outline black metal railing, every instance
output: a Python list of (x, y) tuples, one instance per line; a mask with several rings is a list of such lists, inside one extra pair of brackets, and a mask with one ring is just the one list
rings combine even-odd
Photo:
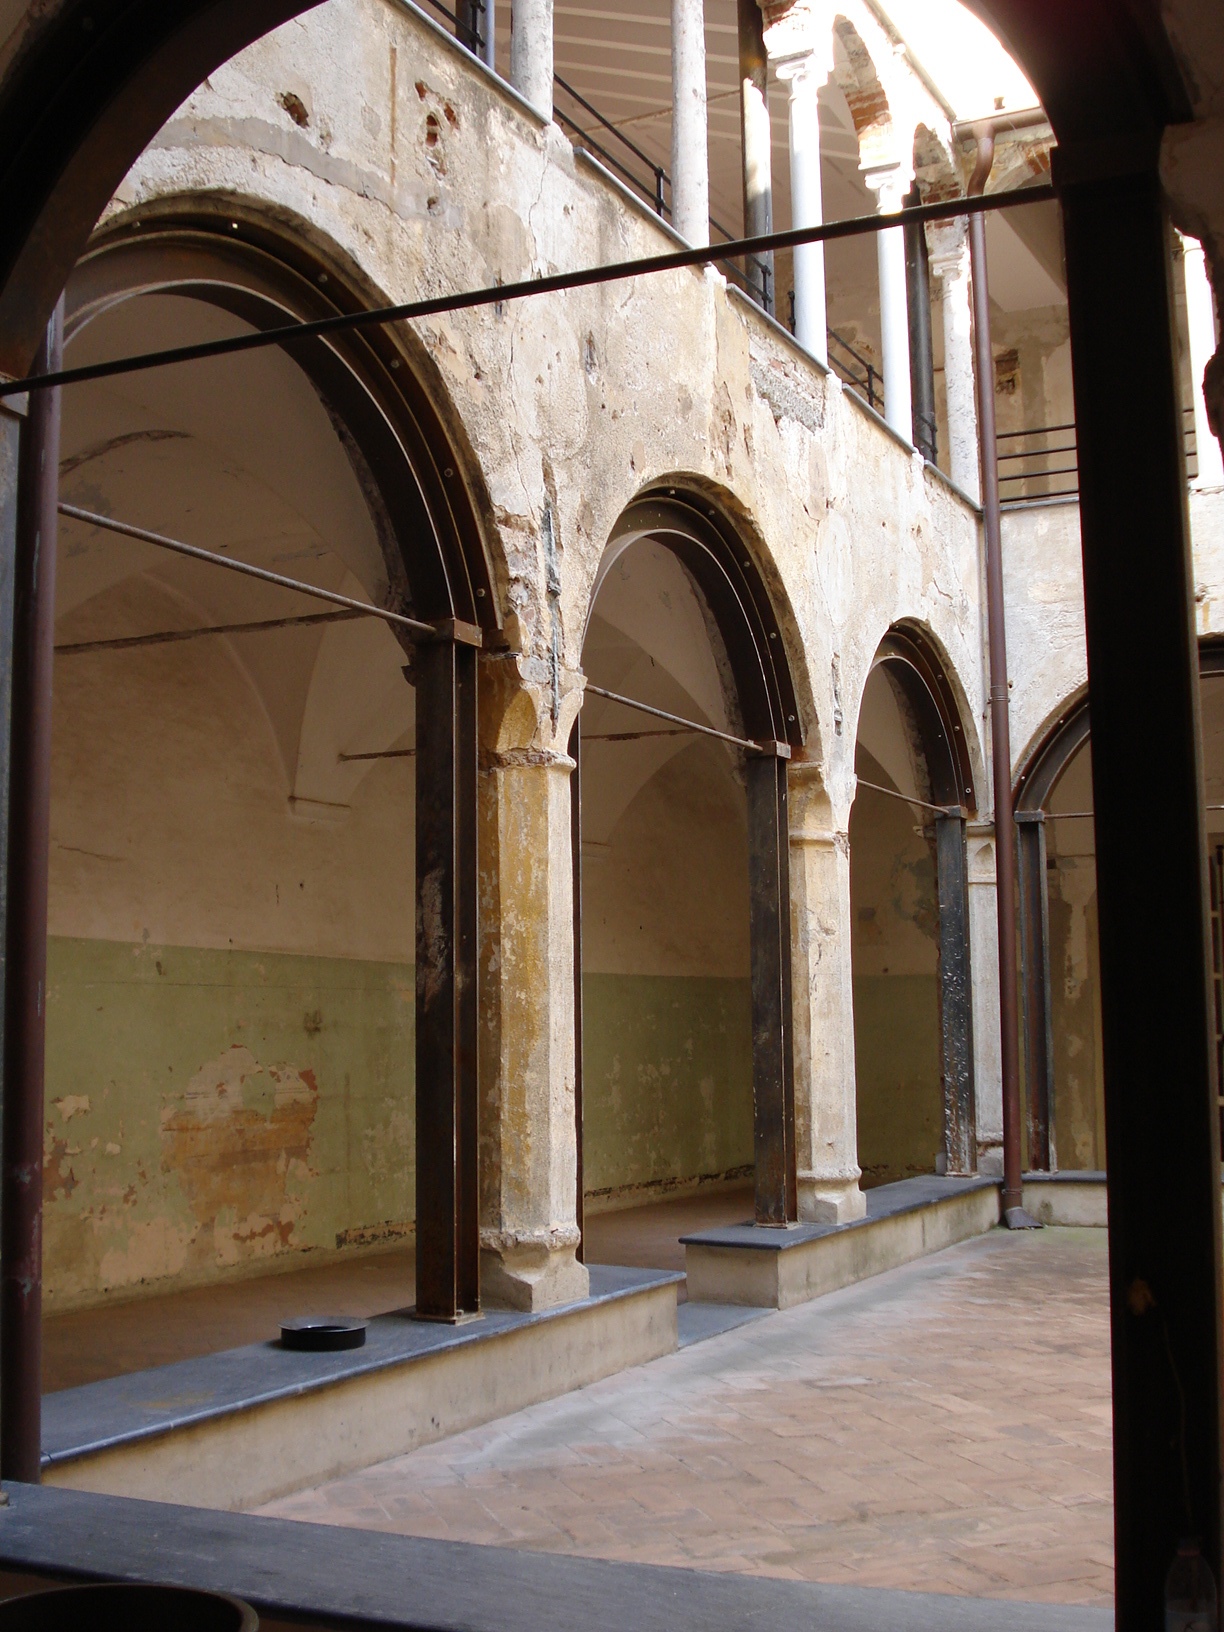
[[(609, 140), (601, 140), (554, 98), (553, 119), (567, 131), (575, 147), (587, 151), (609, 168), (614, 175), (644, 198), (665, 221), (671, 218), (671, 178), (665, 167), (653, 159), (560, 74), (554, 72), (554, 86), (594, 122)], [(758, 260), (750, 273), (728, 263), (725, 271), (756, 300), (772, 310), (772, 270), (768, 263)], [(441, 0), (425, 0), (429, 7), (450, 24), (457, 38), (466, 45), (457, 13)], [(711, 216), (710, 230), (727, 242), (740, 236)], [(616, 143), (615, 151), (608, 141)]]
[(646, 178), (587, 131), (570, 115), (554, 104), (554, 118), (577, 139), (579, 144), (593, 153), (612, 169), (614, 173), (643, 195), (659, 214), (665, 216), (670, 213), (666, 191), (670, 186), (670, 179), (664, 167), (654, 161), (559, 74), (554, 74), (554, 84), (613, 137), (646, 173)]
[(883, 379), (873, 364), (840, 335), (828, 328), (827, 333), (829, 365), (847, 387), (856, 392), (876, 411), (882, 412), (884, 407)]
[[(1078, 456), (1075, 423), (998, 433), (997, 444), (1000, 497), (1003, 504), (1019, 504), (1040, 499), (1074, 498), (1078, 496)], [(1183, 409), (1187, 471), (1192, 480), (1198, 473), (1197, 447), (1193, 407)]]

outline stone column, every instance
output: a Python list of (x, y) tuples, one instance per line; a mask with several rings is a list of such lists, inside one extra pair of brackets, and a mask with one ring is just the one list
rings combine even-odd
[(1002, 1174), (1002, 1062), (999, 995), (998, 921), (993, 823), (973, 821), (967, 827), (974, 1061), (977, 1120), (977, 1156), (979, 1172), (994, 1175)]
[(1217, 329), (1214, 299), (1201, 242), (1182, 236), (1182, 243), (1193, 395), (1194, 418), (1198, 459), (1198, 473), (1194, 485), (1199, 488), (1224, 486), (1224, 463), (1220, 443), (1210, 428), (1203, 388), (1204, 373), (1217, 348)]
[[(885, 421), (909, 444), (912, 438), (912, 397), (904, 230), (898, 226), (876, 233), (877, 242), (885, 407)], [(912, 175), (899, 164), (864, 170), (864, 181), (877, 196), (877, 209), (882, 215), (901, 209), (912, 181)]]
[(950, 476), (955, 484), (980, 503), (980, 455), (973, 354), (968, 235), (965, 221), (927, 226), (931, 273), (939, 281), (944, 329), (944, 359)]
[(851, 913), (848, 808), (834, 813), (819, 765), (801, 759), (791, 762), (789, 778), (793, 1032), (799, 1217), (806, 1222), (842, 1223), (865, 1216), (866, 1200), (860, 1188), (857, 1143), (851, 939)]
[[(789, 130), (792, 226), (799, 228), (823, 223), (822, 178), (818, 94), (832, 70), (831, 31), (825, 51), (807, 50), (778, 60), (776, 69), (778, 78), (789, 85)], [(828, 366), (826, 280), (824, 245), (818, 243), (794, 248), (795, 335), (800, 344), (822, 365)]]
[(563, 690), (557, 710), (549, 693), (523, 682), (515, 656), (485, 658), (481, 670), (480, 862), (481, 960), (481, 1268), (483, 1300), (488, 1304), (533, 1311), (580, 1299), (590, 1290), (587, 1272), (578, 1260), (572, 868), (569, 782), (574, 763), (564, 751), (580, 699), (581, 689)]
[(673, 97), (672, 160), (672, 224), (681, 237), (696, 247), (709, 243), (709, 178), (704, 0), (672, 0), (672, 73)]
[(553, 108), (553, 0), (514, 0), (511, 29), (511, 84), (545, 120), (551, 120)]

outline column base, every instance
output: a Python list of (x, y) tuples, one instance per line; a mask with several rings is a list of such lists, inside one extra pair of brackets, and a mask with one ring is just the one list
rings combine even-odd
[(534, 1312), (584, 1300), (589, 1296), (589, 1277), (585, 1266), (576, 1260), (577, 1231), (556, 1231), (542, 1237), (517, 1236), (504, 1232), (483, 1232), (480, 1259), (482, 1303), (488, 1307)]
[(852, 1178), (839, 1178), (799, 1173), (798, 1178), (799, 1221), (807, 1223), (843, 1224), (866, 1217), (866, 1198), (860, 1187), (858, 1173)]
[(978, 1141), (978, 1171), (981, 1175), (996, 1178), (1002, 1178), (1004, 1168), (1003, 1146), (1001, 1142)]

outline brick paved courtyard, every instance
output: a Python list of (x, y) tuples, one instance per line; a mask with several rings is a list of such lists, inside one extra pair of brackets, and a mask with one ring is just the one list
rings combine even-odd
[(261, 1511), (333, 1524), (582, 1555), (838, 1583), (1083, 1604), (1108, 1602), (1112, 1587), (1106, 1238), (1104, 1231), (1064, 1230), (1008, 1235), (1000, 1231), (789, 1312), (774, 1315), (582, 1390), (269, 1506)]

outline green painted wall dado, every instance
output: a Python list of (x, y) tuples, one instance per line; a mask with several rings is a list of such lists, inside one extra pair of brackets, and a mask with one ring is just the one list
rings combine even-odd
[(940, 1068), (937, 977), (930, 975), (854, 976), (853, 987), (856, 1077), (858, 1084), (858, 1158), (866, 1185), (874, 1185), (934, 1171), (936, 1155), (943, 1149), (943, 1101)]
[[(347, 959), (147, 945), (52, 936), (49, 946), (44, 1254), (47, 1307), (65, 1308), (114, 1294), (216, 1281), (296, 1255), (391, 1242), (411, 1235), (415, 1208), (414, 1073), (414, 970), (408, 965)], [(746, 979), (593, 975), (585, 977), (585, 1153), (588, 1190), (603, 1193), (725, 1174), (752, 1162), (750, 991)]]
[(414, 1216), (414, 972), (411, 966), (333, 958), (170, 947), (54, 937), (49, 944), (45, 1181), (45, 1290), (51, 1308), (155, 1283), (191, 1284), (217, 1279), (285, 1254), (366, 1244), (404, 1236)]
[(753, 1160), (750, 991), (748, 979), (587, 973), (583, 981), (583, 1037), (584, 1178), (588, 1197), (643, 1185), (665, 1187), (667, 1183), (724, 1174), (749, 1166)]

